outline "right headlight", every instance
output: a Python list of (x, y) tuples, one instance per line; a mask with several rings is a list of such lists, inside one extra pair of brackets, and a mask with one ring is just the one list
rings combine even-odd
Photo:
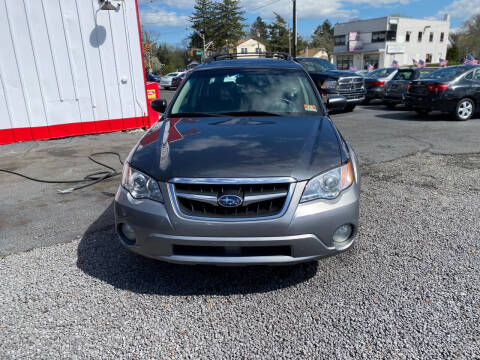
[(308, 182), (301, 199), (301, 202), (305, 202), (318, 199), (333, 199), (339, 196), (340, 193), (352, 185), (354, 181), (354, 173), (351, 161), (350, 160), (347, 164), (329, 171), (313, 178)]
[(154, 179), (143, 173), (135, 169), (131, 168), (127, 162), (126, 162), (123, 169), (122, 175), (122, 179), (121, 183), (124, 188), (129, 191), (133, 198), (138, 199), (149, 199), (161, 202), (163, 202), (163, 197), (158, 184)]

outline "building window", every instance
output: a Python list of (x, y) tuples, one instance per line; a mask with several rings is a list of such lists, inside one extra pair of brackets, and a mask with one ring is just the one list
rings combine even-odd
[(405, 42), (409, 42), (410, 40), (410, 36), (411, 32), (407, 31), (406, 33)]
[(257, 47), (255, 50), (256, 54), (259, 54), (260, 53), (260, 49)]
[(440, 36), (440, 42), (443, 42), (444, 40), (444, 33), (442, 32)]
[(364, 57), (364, 69), (367, 69), (368, 64), (373, 65), (375, 69), (378, 69), (379, 67), (379, 54), (365, 54)]
[(429, 37), (429, 42), (433, 42), (434, 35), (433, 32), (430, 32)]
[(247, 54), (248, 52), (248, 48), (241, 48), (241, 54)]
[(396, 29), (395, 31), (391, 30), (389, 31), (387, 31), (386, 37), (387, 41), (396, 41)]
[(344, 55), (342, 56), (337, 56), (337, 68), (340, 70), (348, 70), (353, 63), (353, 55), (349, 56), (350, 55)]
[(377, 42), (385, 42), (385, 32), (383, 31), (379, 32), (372, 32), (372, 43)]
[(421, 42), (422, 40), (423, 33), (422, 32), (418, 32), (418, 42)]
[(426, 63), (431, 63), (432, 61), (432, 54), (426, 54)]
[(335, 36), (334, 38), (335, 46), (341, 46), (346, 44), (345, 37), (345, 35), (340, 35), (342, 36)]

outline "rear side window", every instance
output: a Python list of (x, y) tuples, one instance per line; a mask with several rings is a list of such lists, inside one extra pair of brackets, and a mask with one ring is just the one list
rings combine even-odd
[(414, 71), (410, 70), (401, 70), (394, 76), (393, 80), (413, 80), (414, 76)]
[(466, 69), (462, 67), (448, 67), (432, 72), (429, 76), (429, 78), (434, 79), (436, 79), (444, 81), (449, 81), (454, 79), (466, 72)]
[(433, 71), (419, 71), (417, 78), (421, 79), (424, 78), (422, 79), (426, 78), (429, 78)]

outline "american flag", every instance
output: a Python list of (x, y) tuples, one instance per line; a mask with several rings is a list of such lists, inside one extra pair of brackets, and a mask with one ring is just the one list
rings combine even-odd
[(413, 61), (413, 66), (419, 67), (418, 66), (418, 61), (415, 59), (411, 60)]
[(351, 71), (356, 71), (357, 69), (357, 67), (356, 66), (352, 64), (349, 69)]
[(418, 67), (421, 68), (425, 68), (426, 64), (425, 66), (425, 61), (423, 60), (419, 60), (418, 63)]
[(474, 58), (471, 54), (467, 54), (466, 58), (465, 59), (464, 64), (472, 65), (477, 64), (478, 64), (478, 60)]
[(446, 67), (448, 63), (448, 60), (444, 59), (439, 59), (439, 63), (440, 67)]
[(392, 67), (397, 67), (398, 69), (399, 65), (399, 64), (397, 60), (393, 60), (392, 63)]
[(367, 69), (369, 72), (374, 70), (374, 66), (371, 64), (367, 64)]

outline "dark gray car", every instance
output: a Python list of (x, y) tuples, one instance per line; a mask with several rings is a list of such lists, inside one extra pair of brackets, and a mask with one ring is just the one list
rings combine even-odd
[(231, 59), (211, 62), (198, 67), (188, 75), (168, 107), (163, 99), (152, 102), (153, 109), (165, 113), (139, 142), (128, 156), (123, 172), (122, 182), (115, 199), (116, 226), (122, 242), (130, 250), (152, 258), (179, 263), (240, 264), (291, 264), (337, 254), (349, 248), (354, 241), (358, 226), (360, 185), (357, 159), (352, 149), (342, 137), (329, 117), (312, 80), (300, 65), (288, 59)]

